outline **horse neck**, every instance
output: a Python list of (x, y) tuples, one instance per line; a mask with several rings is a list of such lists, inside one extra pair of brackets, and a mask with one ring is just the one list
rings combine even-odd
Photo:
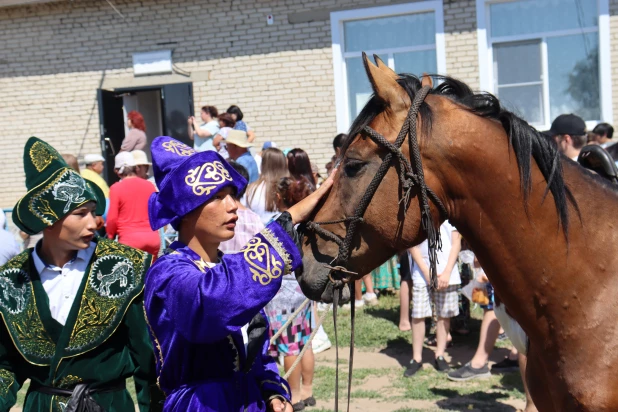
[[(569, 333), (581, 319), (576, 316), (565, 317), (565, 310), (578, 308), (585, 312), (587, 303), (595, 299), (595, 279), (592, 279), (592, 262), (608, 270), (615, 265), (612, 254), (601, 252), (617, 240), (613, 230), (603, 230), (606, 217), (618, 214), (618, 196), (611, 190), (593, 182), (591, 177), (584, 175), (577, 165), (563, 158), (564, 178), (576, 201), (581, 213), (581, 221), (573, 205), (569, 205), (570, 227), (567, 240), (559, 223), (558, 215), (551, 192), (543, 202), (546, 182), (533, 160), (532, 169), (532, 188), (528, 201), (528, 213), (526, 213), (515, 156), (510, 147), (508, 157), (502, 142), (487, 146), (469, 145), (467, 150), (474, 149), (476, 153), (449, 156), (449, 163), (463, 158), (462, 163), (455, 165), (461, 172), (447, 190), (451, 213), (449, 218), (473, 249), (494, 287), (497, 295), (532, 339), (547, 342), (562, 333)], [(466, 146), (457, 146), (462, 151)]]

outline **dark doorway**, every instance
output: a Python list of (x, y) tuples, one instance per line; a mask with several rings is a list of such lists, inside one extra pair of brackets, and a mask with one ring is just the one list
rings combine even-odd
[(135, 88), (125, 88), (110, 90), (98, 89), (99, 109), (102, 145), (105, 151), (106, 164), (105, 177), (110, 185), (118, 180), (114, 172), (114, 157), (119, 151), (126, 132), (126, 114), (133, 109), (140, 112), (144, 118), (146, 125), (146, 133), (148, 140), (147, 148), (144, 150), (150, 158), (150, 144), (154, 138), (160, 135), (171, 136), (193, 147), (193, 143), (188, 136), (188, 129), (187, 118), (194, 115), (192, 83), (181, 83)]
[(106, 158), (104, 176), (110, 185), (114, 182), (118, 180), (113, 170), (114, 158), (118, 151), (125, 136), (123, 108), (123, 100), (121, 96), (112, 91), (98, 89), (98, 103), (100, 123), (100, 133), (102, 141), (102, 147), (106, 152), (102, 155)]

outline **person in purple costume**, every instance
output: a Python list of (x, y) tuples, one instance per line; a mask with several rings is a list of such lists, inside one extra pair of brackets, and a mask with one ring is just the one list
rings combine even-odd
[(305, 220), (332, 184), (332, 178), (310, 196), (290, 209), (253, 237), (239, 253), (223, 255), (218, 249), (220, 242), (233, 238), (237, 206), (232, 194), (245, 186), (246, 182), (218, 153), (211, 151), (197, 153), (191, 148), (169, 137), (157, 137), (152, 144), (153, 169), (159, 192), (152, 195), (149, 202), (149, 217), (153, 231), (169, 224), (179, 231), (179, 240), (171, 245), (166, 254), (158, 259), (145, 278), (144, 305), (157, 360), (158, 384), (166, 395), (164, 411), (264, 411), (291, 412), (290, 390), (286, 381), (280, 377), (274, 360), (268, 356), (268, 323), (262, 308), (277, 294), (283, 275), (291, 273), (302, 264), (294, 225)]

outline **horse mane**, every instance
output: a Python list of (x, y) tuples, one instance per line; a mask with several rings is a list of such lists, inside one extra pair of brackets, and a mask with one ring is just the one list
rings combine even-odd
[[(461, 105), (478, 116), (499, 121), (503, 126), (515, 155), (519, 171), (521, 190), (523, 194), (526, 213), (528, 213), (528, 201), (532, 185), (531, 174), (531, 157), (535, 161), (547, 183), (543, 199), (550, 192), (552, 193), (560, 224), (562, 225), (565, 236), (567, 236), (569, 227), (568, 202), (571, 202), (579, 215), (578, 206), (570, 190), (565, 184), (561, 160), (562, 156), (554, 140), (542, 134), (518, 116), (502, 107), (497, 97), (489, 93), (474, 93), (471, 88), (461, 81), (447, 76), (431, 75), (437, 85), (428, 94), (443, 96)], [(373, 95), (352, 124), (347, 139), (342, 148), (342, 153), (346, 150), (356, 136), (362, 132), (364, 127), (369, 125), (374, 118), (386, 108), (385, 103), (378, 97)], [(399, 74), (398, 83), (408, 94), (411, 100), (421, 88), (421, 81), (417, 76), (406, 74)], [(424, 101), (418, 111), (423, 121), (421, 133), (422, 138), (429, 138), (433, 117), (430, 106)]]

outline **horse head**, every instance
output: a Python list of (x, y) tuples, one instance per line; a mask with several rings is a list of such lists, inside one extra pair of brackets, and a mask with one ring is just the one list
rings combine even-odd
[[(425, 75), (421, 80), (408, 75), (405, 83), (376, 56), (377, 67), (364, 55), (365, 68), (373, 89), (374, 95), (353, 123), (342, 156), (332, 190), (316, 211), (313, 222), (324, 222), (320, 226), (343, 240), (352, 225), (356, 226), (345, 268), (354, 273), (349, 280), (360, 278), (400, 251), (424, 240), (427, 234), (421, 223), (422, 205), (418, 181), (412, 179), (412, 172), (419, 176), (418, 170), (408, 170), (403, 158), (410, 159), (410, 149), (407, 136), (399, 153), (370, 137), (368, 127), (386, 139), (391, 145), (397, 141), (404, 124), (409, 124), (410, 108), (416, 94), (426, 86), (431, 90), (433, 80)], [(338, 243), (330, 236), (326, 236), (311, 229), (310, 225), (303, 242), (303, 269), (297, 276), (303, 292), (312, 299), (330, 302), (333, 298), (333, 290), (330, 266), (335, 262), (340, 251)], [(441, 132), (440, 127), (431, 127), (431, 112), (441, 106), (443, 98), (429, 94), (420, 103), (410, 130), (415, 129), (422, 158), (423, 180), (437, 198), (442, 198), (443, 190), (439, 178), (434, 171), (435, 160), (445, 157), (440, 153), (449, 149), (444, 140), (431, 139), (428, 134)], [(367, 187), (379, 184), (360, 222), (353, 222), (348, 218), (354, 215), (359, 203), (367, 201)], [(436, 206), (435, 201), (429, 200), (431, 223), (435, 227), (447, 217)], [(342, 301), (349, 299), (349, 289), (345, 286), (342, 290)], [(372, 182), (377, 174), (385, 172), (380, 182)], [(391, 160), (388, 165), (382, 166), (384, 160), (391, 152)]]

